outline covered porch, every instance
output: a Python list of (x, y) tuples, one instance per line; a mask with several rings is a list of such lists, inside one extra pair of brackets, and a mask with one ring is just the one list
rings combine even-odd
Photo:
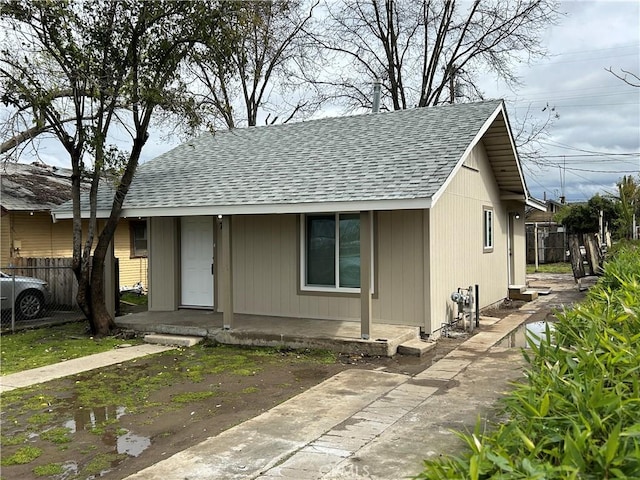
[(151, 333), (194, 336), (206, 338), (225, 344), (256, 346), (272, 346), (292, 348), (320, 348), (342, 353), (388, 356), (396, 355), (399, 344), (419, 338), (419, 327), (376, 323), (372, 325), (371, 335), (369, 339), (361, 339), (361, 323), (356, 321), (342, 321), (251, 315), (235, 313), (233, 319), (233, 329), (225, 329), (223, 325), (223, 314), (207, 310), (181, 309), (176, 311), (156, 312), (150, 311), (132, 314), (115, 318), (116, 325), (121, 328), (132, 330), (139, 334)]

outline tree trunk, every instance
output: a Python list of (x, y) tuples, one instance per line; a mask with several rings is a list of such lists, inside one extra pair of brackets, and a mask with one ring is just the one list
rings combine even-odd
[(90, 290), (90, 302), (92, 314), (92, 319), (91, 323), (94, 336), (99, 337), (108, 336), (116, 326), (114, 320), (107, 310), (105, 300), (104, 264), (106, 255), (98, 254), (97, 248), (93, 258), (93, 266), (91, 275)]

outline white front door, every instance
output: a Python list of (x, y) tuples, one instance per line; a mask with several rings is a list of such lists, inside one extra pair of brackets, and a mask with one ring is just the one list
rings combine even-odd
[(210, 217), (182, 217), (181, 222), (181, 305), (196, 307), (213, 307), (214, 301), (214, 286), (213, 267), (214, 245), (214, 219)]

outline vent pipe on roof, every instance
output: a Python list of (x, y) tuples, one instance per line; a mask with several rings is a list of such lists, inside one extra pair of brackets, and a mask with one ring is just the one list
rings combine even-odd
[(380, 109), (381, 86), (381, 84), (380, 80), (375, 80), (373, 84), (373, 96), (372, 109), (372, 113), (378, 113)]

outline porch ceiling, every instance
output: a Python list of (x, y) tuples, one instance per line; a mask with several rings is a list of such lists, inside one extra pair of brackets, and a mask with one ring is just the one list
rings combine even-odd
[(522, 173), (516, 157), (516, 150), (509, 134), (509, 128), (502, 113), (500, 113), (496, 118), (483, 136), (483, 142), (488, 156), (497, 182), (503, 196), (516, 196), (524, 201), (526, 198), (525, 186)]

